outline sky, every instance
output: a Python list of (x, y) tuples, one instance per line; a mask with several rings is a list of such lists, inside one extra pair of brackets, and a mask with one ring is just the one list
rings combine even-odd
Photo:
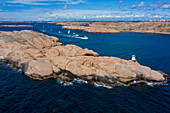
[(0, 0), (0, 21), (127, 21), (148, 20), (170, 20), (170, 0), (117, 0)]

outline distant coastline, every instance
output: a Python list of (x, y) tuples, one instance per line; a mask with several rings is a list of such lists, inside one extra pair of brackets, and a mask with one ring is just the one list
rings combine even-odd
[[(59, 25), (63, 25), (62, 28), (64, 29), (68, 29), (83, 30), (83, 32), (94, 33), (112, 33), (129, 32), (133, 32), (146, 33), (163, 34), (170, 34), (170, 30), (169, 25), (170, 27), (170, 22), (168, 21), (154, 21), (156, 22), (149, 21), (146, 21), (142, 22), (95, 22), (91, 23), (85, 22), (59, 22), (55, 24)], [(85, 25), (87, 26), (84, 26)]]
[(129, 32), (143, 33), (160, 34), (165, 34), (169, 35), (170, 34), (170, 30), (169, 25), (170, 27), (170, 22), (169, 20), (161, 21), (163, 20), (159, 20), (155, 21), (61, 21), (63, 22), (59, 21), (0, 21), (0, 23), (3, 23), (0, 27), (34, 27), (31, 25), (2, 25), (5, 23), (42, 23), (47, 23), (51, 24), (62, 25), (62, 29), (63, 29), (82, 30), (83, 32), (94, 33), (112, 33)]
[(31, 25), (0, 25), (0, 27), (34, 27)]

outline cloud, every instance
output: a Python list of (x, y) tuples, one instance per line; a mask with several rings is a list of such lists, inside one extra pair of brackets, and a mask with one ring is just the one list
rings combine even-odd
[[(17, 4), (17, 3), (21, 4), (34, 5), (49, 5), (46, 3), (39, 3), (41, 2), (48, 1), (48, 0), (10, 0), (12, 1), (8, 1), (8, 3), (13, 3)], [(54, 0), (50, 0), (49, 1), (53, 1)]]
[(119, 4), (123, 3), (123, 1), (120, 1)]
[(170, 4), (169, 4), (166, 2), (159, 2), (150, 6), (154, 9), (170, 9)]
[(166, 4), (162, 6), (159, 8), (166, 9), (170, 9), (170, 4)]
[(65, 10), (61, 9), (53, 9), (53, 10), (46, 8), (33, 8), (28, 10), (23, 10), (12, 12), (14, 11), (10, 12), (6, 11), (0, 12), (0, 21), (4, 20), (5, 21), (64, 21), (74, 21), (79, 20), (77, 21), (85, 20), (89, 20), (93, 21), (98, 20), (111, 20), (109, 21), (116, 20), (134, 20), (145, 19), (166, 18), (170, 18), (170, 14), (160, 13), (155, 14), (139, 11), (122, 11), (116, 10), (118, 11), (112, 10), (87, 10), (69, 9)]
[(66, 10), (69, 8), (67, 5), (64, 5), (63, 9)]
[(159, 8), (165, 4), (165, 2), (159, 2), (156, 4), (150, 6), (154, 9), (155, 9)]
[(67, 1), (66, 4), (74, 4), (85, 3), (85, 1), (83, 0), (65, 0)]
[(48, 5), (52, 2), (55, 2), (52, 4), (74, 4), (85, 3), (85, 1), (83, 0), (12, 0), (10, 1), (6, 1), (9, 3), (16, 3), (30, 5)]
[(138, 7), (142, 8), (148, 6), (144, 3), (146, 2), (141, 2), (141, 3), (137, 5), (133, 5), (132, 8), (138, 8)]

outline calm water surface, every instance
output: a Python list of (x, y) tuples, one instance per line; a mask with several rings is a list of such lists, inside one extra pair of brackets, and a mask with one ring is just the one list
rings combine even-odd
[[(124, 86), (116, 86), (111, 89), (106, 88), (102, 87), (98, 87), (92, 84), (83, 83), (79, 83), (75, 82), (73, 85), (65, 86), (59, 83), (56, 79), (52, 79), (41, 81), (33, 80), (22, 74), (20, 71), (14, 70), (9, 66), (2, 62), (0, 64), (0, 113), (21, 112), (25, 113), (29, 113), (36, 112), (34, 113), (53, 112), (66, 112), (70, 113), (89, 112), (104, 112), (109, 113), (118, 112), (122, 113), (129, 112), (136, 112), (140, 113), (145, 112), (157, 112), (166, 113), (170, 112), (170, 92), (169, 79), (168, 83), (159, 85), (160, 84), (155, 85), (151, 84), (139, 83), (128, 87)], [(139, 63), (150, 67), (155, 70), (160, 70), (170, 74), (170, 35), (151, 34), (133, 33), (102, 34), (84, 33), (78, 30), (71, 30), (71, 34), (74, 33), (79, 34), (80, 37), (86, 36), (90, 38), (87, 40), (73, 38), (69, 38), (65, 36), (69, 30), (61, 29), (61, 26), (56, 26), (55, 24), (37, 23), (30, 23), (35, 27), (31, 28), (0, 28), (1, 31), (8, 31), (28, 29), (33, 30), (44, 33), (49, 35), (58, 37), (63, 44), (74, 44), (79, 46), (83, 48), (87, 48), (99, 53), (102, 56), (110, 56), (119, 57), (125, 59), (131, 59), (131, 55), (135, 54)], [(11, 23), (14, 24), (19, 24), (17, 23)], [(60, 31), (62, 33), (57, 33)]]

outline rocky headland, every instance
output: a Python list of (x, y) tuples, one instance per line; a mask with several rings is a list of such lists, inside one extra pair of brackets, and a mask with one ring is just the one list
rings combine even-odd
[(97, 22), (89, 23), (88, 26), (79, 26), (80, 22), (77, 23), (79, 24), (74, 24), (76, 23), (77, 22), (73, 22), (74, 23), (73, 25), (72, 22), (69, 22), (65, 22), (59, 24), (61, 25), (65, 25), (61, 28), (66, 29), (72, 29), (83, 30), (84, 32), (95, 33), (111, 33), (128, 32), (134, 32), (147, 33), (151, 33), (166, 34), (170, 34), (170, 23), (169, 21), (161, 22), (153, 22), (149, 21), (147, 22)]
[(0, 27), (34, 27), (31, 25), (0, 25)]
[(75, 45), (64, 45), (60, 42), (58, 38), (29, 30), (25, 30), (21, 31), (16, 31), (10, 32), (0, 31), (0, 59), (5, 60), (8, 64), (12, 65), (14, 69), (22, 69), (23, 73), (33, 79), (41, 80), (55, 77), (60, 80), (64, 82), (73, 82), (74, 78), (78, 78), (90, 82), (94, 83), (99, 83), (107, 85), (113, 85), (119, 83), (127, 84), (132, 82), (135, 80), (142, 80), (151, 82), (165, 82), (166, 80), (163, 74), (148, 67), (140, 65), (138, 62), (134, 62), (130, 60), (124, 60), (119, 58), (113, 57), (102, 57), (97, 53), (91, 50), (81, 48)]

